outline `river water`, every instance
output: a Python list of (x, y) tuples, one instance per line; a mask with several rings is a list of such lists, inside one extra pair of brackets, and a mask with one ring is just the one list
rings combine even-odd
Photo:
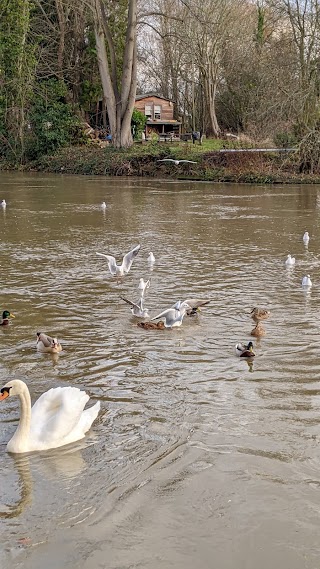
[[(7, 199), (6, 211), (0, 210), (1, 274), (0, 308), (9, 308), (16, 316), (10, 327), (0, 329), (1, 385), (16, 377), (27, 381), (33, 400), (50, 387), (74, 385), (86, 390), (92, 399), (102, 402), (102, 411), (86, 438), (73, 445), (40, 453), (9, 455), (5, 446), (17, 425), (19, 414), (18, 400), (13, 398), (0, 403), (0, 569), (99, 569), (153, 568), (216, 569), (318, 569), (320, 564), (320, 361), (319, 357), (320, 261), (320, 186), (255, 186), (135, 179), (1, 174), (0, 199)], [(152, 278), (145, 302), (152, 316), (178, 301), (193, 296), (211, 300), (196, 318), (185, 318), (181, 328), (163, 331), (141, 330), (120, 295), (137, 301), (139, 277)], [(238, 341), (249, 341), (253, 323), (249, 314), (253, 306), (266, 306), (272, 313), (265, 325), (266, 336), (254, 342), (256, 357), (252, 364), (236, 357), (234, 347)], [(95, 252), (114, 254), (118, 260), (139, 242), (142, 248), (127, 276), (119, 283), (108, 273), (106, 261)], [(38, 329), (58, 337), (64, 348), (59, 356), (37, 353), (34, 346)], [(300, 279), (309, 272), (314, 285), (304, 292)], [(286, 269), (284, 262), (288, 252), (297, 257), (294, 269)], [(146, 262), (151, 250), (157, 260), (151, 269)], [(301, 238), (306, 229), (311, 237), (307, 248)], [(103, 199), (109, 205), (104, 213), (99, 206)]]

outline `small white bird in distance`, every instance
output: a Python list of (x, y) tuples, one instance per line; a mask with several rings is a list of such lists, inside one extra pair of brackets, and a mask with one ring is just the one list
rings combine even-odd
[(306, 232), (304, 233), (303, 238), (304, 244), (308, 244), (310, 238), (309, 235), (308, 231), (304, 231)]
[(310, 287), (312, 286), (312, 282), (310, 276), (311, 275), (307, 275), (303, 277), (302, 282), (302, 287)]
[(179, 160), (167, 158), (168, 159), (159, 159), (156, 161), (161, 162), (171, 162), (175, 164), (176, 166), (180, 164), (181, 163), (188, 163), (197, 164), (197, 162), (196, 161), (186, 160)]
[(103, 201), (100, 207), (101, 207), (102, 210), (105, 210), (107, 207), (106, 203), (107, 202)]
[(97, 255), (105, 257), (108, 261), (108, 267), (110, 272), (112, 276), (116, 276), (118, 277), (123, 276), (128, 273), (131, 267), (133, 261), (135, 257), (138, 253), (140, 249), (141, 245), (139, 244), (126, 254), (124, 256), (121, 265), (117, 265), (114, 257), (110, 255), (103, 254), (96, 252)]
[(295, 263), (295, 259), (293, 256), (292, 258), (290, 254), (289, 255), (288, 253), (287, 258), (285, 262), (286, 266), (293, 266)]
[(150, 280), (144, 281), (143, 277), (142, 279), (141, 277), (139, 283), (138, 287), (140, 291), (141, 289), (141, 297), (144, 297), (146, 290), (147, 289), (150, 287)]
[(155, 263), (155, 258), (153, 252), (150, 252), (148, 258), (148, 264), (151, 265)]
[(5, 209), (7, 204), (6, 205), (6, 201), (4, 198), (1, 203), (1, 207), (4, 209)]
[(140, 299), (137, 304), (123, 297), (120, 297), (121, 299), (131, 306), (131, 311), (133, 315), (133, 316), (141, 318), (149, 318), (149, 316), (148, 309), (144, 308), (143, 307), (143, 297), (142, 295)]

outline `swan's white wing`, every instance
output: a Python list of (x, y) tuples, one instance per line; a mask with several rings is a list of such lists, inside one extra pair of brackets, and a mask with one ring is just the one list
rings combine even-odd
[(96, 252), (97, 255), (105, 257), (108, 261), (108, 266), (109, 270), (112, 275), (116, 275), (117, 271), (117, 267), (115, 258), (114, 257), (109, 255), (103, 254)]
[(70, 442), (70, 435), (79, 423), (84, 408), (89, 398), (85, 391), (72, 387), (59, 387), (51, 389), (40, 396), (32, 408), (30, 435), (30, 442), (40, 443), (43, 448), (49, 448), (53, 446), (61, 446)]
[(131, 267), (133, 261), (135, 257), (138, 253), (140, 249), (141, 245), (139, 244), (129, 252), (125, 255), (124, 255), (121, 267), (124, 272), (128, 273)]

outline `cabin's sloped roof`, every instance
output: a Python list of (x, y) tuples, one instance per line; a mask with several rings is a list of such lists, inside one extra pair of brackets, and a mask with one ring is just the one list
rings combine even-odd
[(150, 93), (143, 94), (141, 95), (137, 95), (135, 99), (137, 101), (153, 97), (168, 101), (173, 102), (172, 99), (164, 97), (159, 94), (154, 92), (150, 92)]

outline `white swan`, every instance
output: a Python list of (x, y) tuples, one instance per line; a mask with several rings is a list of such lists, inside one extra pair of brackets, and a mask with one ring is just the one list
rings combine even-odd
[(308, 244), (309, 243), (309, 239), (310, 239), (308, 231), (305, 231), (304, 235), (303, 236), (303, 240), (305, 244)]
[(38, 351), (49, 353), (58, 353), (62, 351), (62, 347), (57, 338), (53, 338), (45, 334), (46, 333), (37, 332), (37, 338), (36, 347)]
[(302, 287), (310, 287), (312, 286), (312, 282), (310, 276), (311, 275), (307, 275), (303, 277), (302, 282)]
[(289, 254), (288, 253), (287, 258), (285, 262), (286, 266), (293, 266), (295, 263), (295, 258), (293, 257)]
[(21, 413), (19, 425), (7, 445), (8, 452), (19, 453), (44, 450), (61, 446), (72, 443), (84, 437), (99, 413), (100, 407), (99, 401), (89, 409), (83, 410), (89, 398), (86, 392), (74, 387), (63, 387), (53, 388), (42, 394), (32, 407), (29, 390), (26, 384), (20, 380), (10, 380), (0, 391), (0, 401), (12, 396), (18, 396), (20, 400)]

